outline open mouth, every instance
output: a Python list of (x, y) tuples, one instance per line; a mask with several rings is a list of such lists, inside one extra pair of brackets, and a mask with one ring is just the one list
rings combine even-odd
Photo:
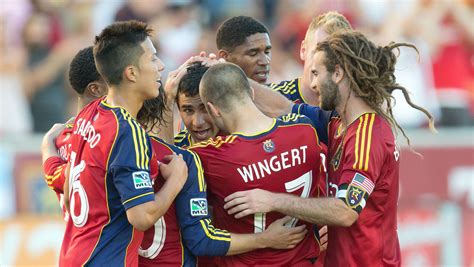
[(207, 139), (211, 138), (211, 130), (209, 129), (204, 129), (206, 130), (193, 131), (196, 141), (200, 141), (198, 142), (209, 140)]
[(258, 72), (255, 74), (255, 78), (256, 77), (258, 81), (266, 81), (268, 79), (269, 73), (270, 72)]

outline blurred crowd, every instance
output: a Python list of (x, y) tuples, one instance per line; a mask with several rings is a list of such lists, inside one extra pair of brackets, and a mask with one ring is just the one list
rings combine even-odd
[[(473, 126), (474, 120), (474, 0), (238, 0), (17, 0), (2, 0), (0, 7), (0, 96), (0, 136), (6, 135), (45, 132), (56, 122), (64, 122), (76, 111), (75, 93), (68, 87), (67, 68), (73, 56), (81, 49), (92, 44), (95, 36), (103, 28), (113, 21), (136, 19), (148, 22), (155, 30), (154, 39), (160, 57), (166, 65), (165, 72), (173, 70), (188, 58), (200, 51), (216, 52), (215, 37), (216, 30), (222, 21), (234, 15), (245, 15), (253, 17), (264, 23), (271, 32), (272, 52), (270, 82), (275, 82), (296, 77), (303, 72), (299, 54), (300, 45), (311, 19), (319, 14), (332, 10), (338, 11), (347, 17), (354, 28), (368, 35), (377, 44), (387, 44), (391, 41), (412, 43), (418, 47), (419, 55), (413, 50), (402, 50), (397, 65), (397, 81), (411, 91), (413, 101), (429, 110), (435, 115), (438, 126)], [(395, 116), (402, 126), (410, 128), (425, 127), (425, 121), (422, 114), (409, 109), (402, 96), (395, 93)]]

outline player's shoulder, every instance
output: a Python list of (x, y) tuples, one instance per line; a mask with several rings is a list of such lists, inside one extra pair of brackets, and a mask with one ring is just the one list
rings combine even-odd
[(181, 154), (183, 155), (183, 159), (188, 162), (188, 161), (193, 160), (195, 156), (193, 152), (173, 144), (170, 144), (159, 138), (154, 136), (150, 136), (150, 137), (154, 152), (159, 156), (160, 155), (167, 155), (172, 153)]
[(186, 129), (185, 129), (176, 134), (173, 141), (175, 146), (182, 147), (188, 147), (191, 145), (190, 138), (190, 134), (188, 130)]
[(271, 83), (268, 86), (272, 89), (276, 91), (287, 89), (291, 87), (298, 87), (299, 85), (299, 78), (294, 78), (296, 79), (288, 80), (284, 80), (279, 82)]
[(235, 144), (237, 139), (238, 139), (238, 135), (229, 135), (225, 136), (217, 136), (206, 141), (201, 142), (193, 145), (188, 148), (193, 151), (206, 150), (218, 150), (222, 148), (224, 146), (233, 145)]
[(292, 125), (305, 124), (312, 125), (312, 122), (307, 116), (295, 113), (289, 113), (278, 118), (278, 121), (279, 119), (281, 125)]
[[(370, 140), (372, 143), (376, 142), (380, 142), (391, 141), (394, 139), (393, 130), (390, 124), (380, 115), (376, 113), (365, 113), (358, 117), (350, 126), (347, 131), (347, 134), (351, 137), (358, 139), (363, 138)], [(335, 125), (338, 124), (340, 125), (340, 123), (335, 123)]]

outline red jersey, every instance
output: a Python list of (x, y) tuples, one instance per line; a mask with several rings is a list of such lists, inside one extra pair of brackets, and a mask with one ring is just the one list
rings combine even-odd
[(359, 219), (350, 227), (328, 227), (328, 233), (329, 240), (325, 262), (325, 266), (401, 266), (400, 248), (397, 233), (397, 204), (399, 192), (399, 155), (392, 129), (388, 123), (380, 116), (374, 113), (365, 113), (348, 126), (345, 132), (341, 129), (341, 118), (332, 118), (328, 125), (329, 143), (329, 191), (331, 195), (341, 199), (350, 207), (359, 213)]
[[(218, 227), (236, 233), (252, 233), (261, 232), (270, 224), (285, 215), (276, 212), (264, 213), (259, 213), (236, 220), (233, 215), (228, 215), (224, 207), (224, 198), (235, 192), (257, 188), (275, 192), (288, 193), (304, 197), (317, 197), (319, 173), (322, 169), (319, 142), (317, 134), (310, 121), (305, 117), (291, 114), (281, 120), (275, 119), (274, 124), (271, 129), (255, 136), (248, 136), (240, 134), (235, 134), (224, 137), (218, 137), (189, 148), (197, 152), (201, 159), (208, 186), (209, 198), (213, 206), (215, 223)], [(218, 266), (252, 266), (256, 264), (262, 265), (295, 266), (312, 266), (311, 260), (315, 259), (319, 254), (319, 247), (315, 241), (312, 225), (294, 218), (290, 223), (291, 226), (306, 224), (309, 231), (304, 240), (293, 249), (285, 250), (261, 249), (233, 256), (219, 257), (215, 259)]]
[(55, 191), (59, 201), (61, 209), (62, 209), (65, 221), (67, 221), (69, 216), (66, 208), (64, 204), (64, 199), (63, 190), (65, 178), (66, 164), (69, 159), (70, 151), (70, 139), (72, 132), (73, 124), (66, 124), (64, 129), (59, 135), (56, 139), (55, 144), (59, 157), (51, 157), (47, 159), (43, 165), (43, 169), (45, 176), (45, 180), (48, 186)]
[(127, 219), (126, 210), (140, 204), (154, 200), (154, 194), (150, 177), (150, 171), (157, 172), (157, 161), (152, 159), (152, 151), (149, 137), (141, 127), (124, 108), (109, 106), (103, 99), (98, 99), (85, 107), (76, 117), (70, 142), (71, 146), (69, 180), (70, 217), (67, 223), (59, 260), (60, 266), (78, 266), (82, 265), (101, 266), (138, 266), (138, 249), (144, 233), (134, 229)]

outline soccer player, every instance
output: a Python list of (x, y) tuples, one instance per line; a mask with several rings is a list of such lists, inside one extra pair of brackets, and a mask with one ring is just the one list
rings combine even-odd
[[(167, 144), (159, 138), (151, 137), (151, 142), (158, 161), (162, 161), (163, 157), (175, 153), (182, 155), (188, 167), (188, 177), (185, 184), (173, 203), (163, 217), (158, 220), (153, 227), (145, 231), (144, 238), (139, 249), (139, 266), (196, 266), (196, 256), (219, 256), (239, 254), (252, 250), (266, 248), (286, 249), (292, 248), (304, 238), (307, 232), (304, 225), (289, 229), (284, 225), (292, 219), (288, 217), (277, 220), (264, 232), (255, 234), (237, 234), (215, 228), (212, 224), (208, 208), (205, 180), (199, 157), (195, 153)], [(162, 187), (165, 181), (160, 175), (155, 181), (154, 187), (157, 191)], [(209, 266), (203, 265), (202, 258), (199, 258), (199, 266)]]
[(187, 73), (181, 78), (176, 95), (176, 100), (181, 118), (186, 128), (177, 134), (174, 139), (175, 145), (185, 148), (197, 143), (202, 142), (214, 137), (218, 134), (219, 130), (212, 121), (199, 95), (199, 84), (202, 77), (209, 67), (200, 62), (197, 62), (190, 65), (187, 69)]
[(146, 24), (136, 21), (116, 22), (105, 28), (95, 40), (94, 53), (97, 69), (108, 85), (108, 94), (106, 98), (97, 100), (85, 107), (77, 116), (71, 137), (71, 149), (69, 174), (65, 192), (69, 197), (71, 219), (67, 223), (66, 230), (60, 254), (60, 265), (65, 266), (87, 265), (134, 266), (138, 264), (138, 249), (143, 237), (143, 231), (151, 227), (167, 210), (186, 180), (187, 174), (187, 167), (181, 156), (173, 155), (166, 158), (159, 165), (159, 172), (166, 180), (160, 191), (154, 194), (150, 177), (158, 171), (157, 162), (153, 156), (149, 137), (135, 119), (146, 100), (153, 99), (158, 96), (161, 83), (161, 72), (164, 68), (150, 39), (151, 30)]
[(260, 22), (248, 16), (235, 16), (225, 21), (217, 30), (216, 43), (218, 50), (218, 57), (222, 58), (229, 62), (236, 64), (244, 71), (247, 76), (259, 83), (266, 84), (270, 71), (271, 49), (271, 43), (268, 29)]
[[(70, 152), (70, 139), (72, 132), (73, 121), (71, 119), (64, 127), (56, 126), (44, 136), (42, 145), (43, 167), (45, 175), (45, 180), (48, 186), (55, 191), (57, 195), (66, 220), (68, 215), (64, 205), (63, 193), (65, 165), (69, 158)], [(91, 46), (79, 51), (70, 63), (69, 72), (69, 81), (72, 88), (78, 94), (77, 105), (77, 114), (85, 106), (94, 100), (105, 95), (108, 90), (105, 83), (96, 69), (93, 54), (93, 47)], [(55, 148), (53, 152), (57, 151), (58, 155), (48, 153), (49, 142), (55, 142)], [(60, 134), (55, 133), (58, 129), (62, 129)]]
[[(396, 82), (394, 71), (396, 56), (392, 50), (402, 46), (415, 47), (408, 44), (392, 43), (383, 47), (377, 46), (360, 33), (351, 31), (334, 34), (317, 46), (312, 69), (312, 88), (320, 93), (321, 108), (327, 110), (335, 109), (340, 116), (332, 117), (327, 125), (330, 167), (329, 168), (330, 194), (333, 198), (301, 198), (286, 194), (277, 194), (262, 190), (257, 190), (235, 193), (227, 197), (226, 209), (237, 218), (263, 212), (276, 211), (318, 224), (329, 224), (328, 239), (329, 237), (325, 266), (401, 266), (400, 249), (397, 233), (397, 203), (399, 191), (399, 161), (400, 155), (394, 134), (397, 128), (404, 133), (393, 117), (392, 112), (391, 92), (398, 89), (404, 93), (407, 101), (412, 107), (425, 113), (429, 119), (432, 127), (433, 119), (428, 111), (412, 103), (408, 96), (408, 91)], [(314, 120), (326, 119), (319, 108), (305, 105), (294, 105), (292, 110), (308, 116)], [(287, 103), (287, 108), (291, 107), (292, 103)], [(283, 108), (281, 112), (288, 111)]]
[[(252, 92), (245, 74), (237, 65), (229, 63), (222, 63), (210, 67), (204, 75), (200, 83), (199, 94), (215, 124), (221, 129), (231, 134), (225, 137), (217, 137), (189, 148), (198, 154), (202, 162), (210, 196), (214, 209), (215, 225), (236, 233), (258, 233), (264, 231), (269, 224), (281, 216), (277, 213), (261, 213), (238, 220), (227, 214), (223, 208), (225, 196), (239, 190), (255, 188), (262, 188), (277, 192), (288, 192), (302, 197), (317, 196), (318, 173), (323, 169), (318, 137), (313, 127), (308, 119), (293, 113), (281, 120), (268, 117), (259, 111), (252, 99)], [(220, 266), (265, 265), (294, 266), (310, 266), (319, 254), (319, 247), (315, 241), (312, 231), (309, 231), (302, 242), (291, 250), (258, 250), (234, 256), (216, 258), (216, 264)], [(312, 225), (293, 218), (287, 225), (291, 227), (303, 224), (311, 229)]]
[(340, 30), (352, 30), (351, 26), (347, 19), (341, 14), (335, 11), (330, 11), (314, 18), (311, 22), (306, 33), (305, 38), (302, 42), (300, 48), (300, 58), (304, 63), (301, 77), (286, 81), (282, 81), (278, 83), (273, 83), (269, 85), (273, 90), (277, 91), (295, 103), (305, 103), (316, 106), (319, 106), (318, 94), (311, 89), (311, 68), (317, 43), (323, 40), (333, 33)]

